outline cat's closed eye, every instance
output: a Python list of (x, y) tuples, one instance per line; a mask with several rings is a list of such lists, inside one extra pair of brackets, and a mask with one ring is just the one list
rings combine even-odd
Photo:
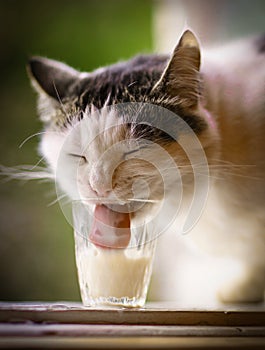
[(82, 163), (87, 163), (87, 159), (84, 155), (73, 153), (68, 153), (68, 155), (75, 158), (79, 158)]
[(130, 151), (124, 152), (123, 157), (125, 159), (127, 159), (128, 156), (132, 154), (136, 153), (141, 149), (139, 148), (137, 149), (135, 149)]
[(143, 149), (147, 148), (147, 145), (142, 145), (144, 146), (139, 146), (138, 148), (125, 152), (124, 151), (123, 158), (126, 159), (127, 159), (128, 156), (133, 155)]

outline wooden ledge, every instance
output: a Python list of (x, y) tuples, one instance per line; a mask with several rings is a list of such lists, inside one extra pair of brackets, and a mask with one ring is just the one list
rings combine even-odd
[(65, 302), (49, 303), (35, 302), (33, 303), (0, 303), (0, 349), (107, 349), (191, 349), (252, 349), (250, 350), (265, 349), (265, 304), (235, 306), (231, 305), (215, 305), (207, 307), (196, 308), (180, 306), (174, 303), (147, 303), (144, 308), (136, 309), (114, 308), (84, 308), (81, 303), (69, 303)]
[(167, 325), (190, 326), (250, 326), (265, 327), (265, 304), (243, 305), (217, 305), (206, 308), (183, 308), (174, 303), (147, 303), (144, 308), (131, 309), (123, 308), (86, 308), (80, 303), (68, 303), (64, 302), (52, 303), (43, 303), (39, 302), (29, 303), (9, 303), (2, 302), (0, 305), (0, 322), (24, 322), (29, 321), (41, 323), (102, 324), (110, 324), (117, 325), (121, 324), (136, 325)]

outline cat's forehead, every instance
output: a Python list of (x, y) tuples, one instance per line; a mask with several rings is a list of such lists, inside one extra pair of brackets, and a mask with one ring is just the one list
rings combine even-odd
[[(82, 73), (74, 82), (71, 86), (71, 90), (68, 96), (63, 100), (64, 108), (59, 108), (56, 112), (58, 115), (54, 118), (56, 127), (67, 129), (77, 120), (81, 120), (87, 115), (86, 111), (90, 113), (93, 108), (100, 111), (107, 106), (112, 106), (132, 104), (140, 104), (140, 109), (142, 112), (142, 104), (148, 104), (165, 108), (183, 119), (190, 125), (193, 130), (200, 132), (205, 126), (200, 118), (191, 114), (191, 109), (186, 111), (183, 107), (193, 93), (188, 91), (184, 98), (181, 98), (175, 90), (171, 91), (168, 87), (168, 77), (164, 78), (165, 74), (165, 69), (169, 64), (169, 56), (145, 55), (143, 56), (137, 56), (130, 60), (125, 62), (121, 62), (107, 67), (98, 69), (91, 73)], [(145, 109), (146, 114), (148, 114), (150, 120), (139, 123), (139, 118), (135, 124), (135, 116), (139, 116), (138, 107), (132, 109), (136, 113), (130, 114), (130, 118), (123, 122), (129, 124), (134, 123), (134, 137), (145, 136), (149, 139), (155, 140), (160, 139), (168, 140), (175, 139), (178, 132), (178, 126), (173, 117), (166, 118), (155, 111), (151, 113)], [(109, 118), (100, 118), (100, 120), (109, 120)], [(163, 132), (163, 126), (166, 127), (166, 133)], [(162, 129), (160, 128), (161, 120), (163, 121)], [(64, 117), (66, 112), (67, 118)], [(173, 137), (171, 134), (173, 129)]]
[(142, 101), (148, 97), (153, 86), (159, 79), (169, 57), (165, 56), (148, 55), (146, 56), (138, 56), (126, 62), (119, 63), (103, 68), (101, 68), (91, 73), (80, 82), (79, 91), (79, 101), (83, 109), (84, 108), (91, 103), (98, 108), (102, 108), (108, 99), (108, 104)]

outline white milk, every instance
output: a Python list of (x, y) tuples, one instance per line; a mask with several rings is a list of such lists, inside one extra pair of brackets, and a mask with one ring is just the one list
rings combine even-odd
[(76, 258), (78, 270), (81, 293), (84, 304), (88, 305), (101, 303), (106, 304), (118, 304), (128, 306), (142, 306), (145, 301), (152, 268), (153, 253), (152, 249), (148, 251), (144, 249), (130, 248), (132, 249), (107, 249), (91, 246), (76, 251)]

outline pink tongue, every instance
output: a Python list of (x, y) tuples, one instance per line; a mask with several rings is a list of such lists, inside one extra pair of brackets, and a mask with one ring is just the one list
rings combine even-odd
[(129, 243), (131, 234), (130, 229), (130, 218), (129, 213), (125, 213), (115, 212), (103, 205), (96, 205), (91, 232), (90, 231), (89, 238), (95, 245), (107, 248), (126, 248)]

